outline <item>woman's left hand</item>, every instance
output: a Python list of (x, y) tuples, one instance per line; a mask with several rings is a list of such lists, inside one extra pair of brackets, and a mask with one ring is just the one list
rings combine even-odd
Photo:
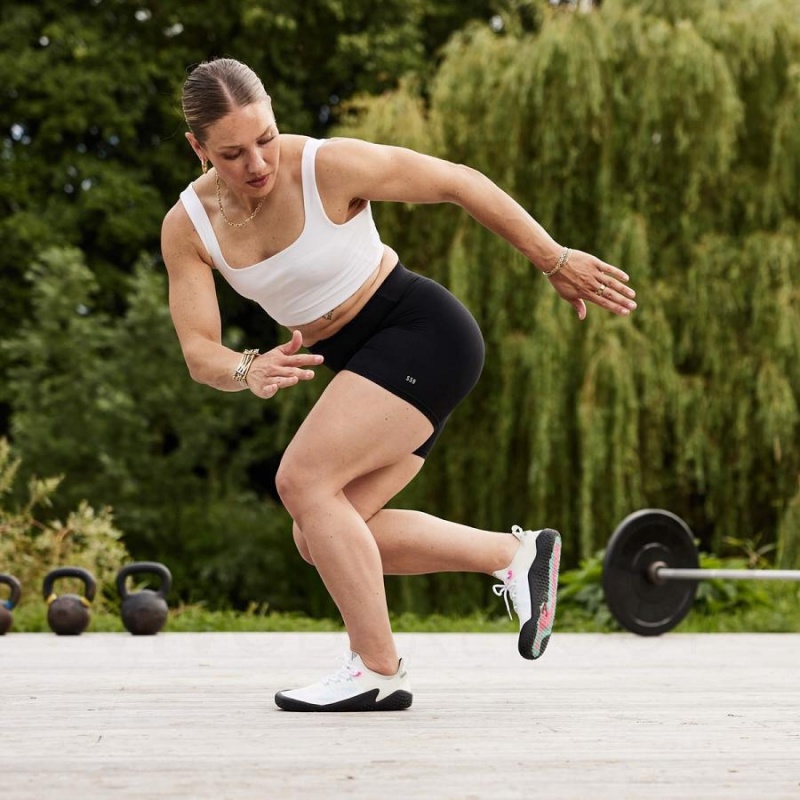
[(564, 267), (548, 279), (558, 294), (575, 308), (581, 320), (585, 319), (587, 312), (586, 301), (591, 302), (615, 314), (623, 316), (629, 315), (637, 306), (634, 300), (636, 292), (626, 284), (630, 277), (620, 269), (602, 261), (591, 254), (576, 250), (570, 250), (569, 257)]

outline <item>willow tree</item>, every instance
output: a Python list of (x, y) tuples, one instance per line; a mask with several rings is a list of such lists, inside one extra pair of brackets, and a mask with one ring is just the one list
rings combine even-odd
[(614, 318), (593, 307), (583, 324), (517, 252), (454, 207), (383, 206), (377, 209), (385, 240), (399, 249), (406, 264), (447, 284), (475, 313), (487, 338), (487, 366), (478, 388), (451, 420), (425, 470), (404, 499), (450, 517), (502, 530), (513, 523), (557, 525), (565, 534), (565, 550), (572, 563), (602, 547), (620, 518), (641, 506), (666, 507), (687, 518), (706, 548), (722, 553), (727, 536), (776, 541), (785, 564), (800, 563), (800, 456), (798, 452), (800, 377), (800, 246), (800, 17), (782, 0), (609, 0), (591, 14), (536, 10), (534, 31), (509, 10), (501, 32), (474, 26), (451, 41), (430, 84), (405, 84), (398, 91), (354, 105), (342, 133), (421, 149), (480, 168), (512, 194), (563, 243), (596, 253), (630, 272), (641, 306), (631, 319)]

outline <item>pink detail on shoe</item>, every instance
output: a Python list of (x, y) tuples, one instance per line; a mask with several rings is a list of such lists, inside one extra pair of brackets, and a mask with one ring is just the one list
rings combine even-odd
[(544, 632), (551, 626), (554, 615), (554, 610), (552, 605), (543, 604), (543, 607), (540, 613), (538, 621), (538, 628), (539, 632)]
[(551, 567), (550, 582), (550, 592), (553, 593), (556, 587), (558, 579), (558, 573), (560, 560), (561, 544), (560, 537), (554, 546), (551, 556), (550, 567)]
[(357, 678), (361, 676), (362, 675), (362, 671), (358, 670), (360, 671), (353, 672), (352, 674), (354, 678)]
[(506, 579), (505, 577), (506, 582), (510, 581), (513, 577), (513, 570), (509, 569), (508, 571), (507, 569)]
[(540, 645), (546, 634), (549, 634), (552, 628), (555, 613), (558, 576), (561, 547), (561, 542), (559, 538), (553, 548), (550, 561), (550, 575), (548, 601), (542, 604), (537, 624), (537, 633), (534, 642), (534, 657), (538, 654)]

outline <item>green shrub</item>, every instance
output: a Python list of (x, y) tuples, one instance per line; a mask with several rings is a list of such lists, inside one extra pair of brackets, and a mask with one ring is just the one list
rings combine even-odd
[(601, 551), (587, 559), (582, 560), (578, 568), (562, 572), (559, 579), (558, 604), (560, 622), (567, 618), (569, 627), (602, 631), (619, 629), (606, 604), (602, 586), (603, 552)]
[[(692, 609), (697, 615), (711, 616), (742, 612), (760, 608), (768, 608), (771, 602), (770, 593), (765, 583), (751, 580), (741, 580), (712, 579), (699, 581)], [(748, 568), (747, 560), (743, 558), (731, 558), (723, 559), (707, 554), (701, 554), (700, 565), (702, 569), (737, 569), (744, 570)]]
[[(14, 502), (20, 459), (14, 457), (7, 439), (0, 439), (0, 572), (14, 575), (23, 586), (22, 604), (40, 595), (45, 574), (58, 566), (72, 566), (86, 568), (96, 578), (98, 590), (94, 605), (100, 610), (108, 603), (111, 594), (103, 590), (113, 585), (117, 570), (129, 557), (121, 540), (121, 532), (114, 527), (111, 510), (107, 508), (97, 511), (84, 501), (63, 520), (43, 518), (61, 481), (60, 477), (32, 478), (28, 481), (26, 496), (21, 502)], [(74, 579), (64, 579), (55, 586), (58, 595), (70, 590), (83, 595), (84, 586)]]
[[(609, 631), (622, 630), (611, 614), (606, 603), (602, 586), (602, 578), (604, 551), (600, 551), (590, 558), (583, 560), (578, 568), (562, 572), (559, 581), (558, 605), (559, 609), (559, 625), (560, 629)], [(691, 613), (691, 621), (702, 628), (707, 627), (700, 618), (718, 622), (726, 618), (741, 617), (756, 620), (773, 605), (773, 594), (763, 582), (713, 579), (699, 581)], [(745, 569), (753, 565), (751, 557), (735, 558), (721, 558), (707, 554), (700, 554), (700, 566), (704, 569)], [(765, 566), (760, 561), (758, 566)]]

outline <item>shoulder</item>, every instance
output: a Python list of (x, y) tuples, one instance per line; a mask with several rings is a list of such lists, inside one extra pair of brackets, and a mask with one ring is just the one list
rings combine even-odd
[(182, 202), (178, 200), (167, 212), (163, 218), (161, 230), (161, 250), (165, 263), (168, 268), (181, 262), (188, 257), (195, 261), (199, 260), (211, 267), (210, 260), (190, 218)]
[(344, 137), (333, 137), (328, 139), (321, 140), (317, 156), (318, 161), (335, 164), (343, 159), (347, 161), (367, 159), (392, 148), (388, 146), (377, 144), (366, 140)]
[(281, 156), (301, 153), (305, 146), (305, 144), (313, 138), (305, 135), (280, 133), (280, 142)]
[(280, 133), (280, 153), (281, 165), (286, 166), (301, 163), (303, 152), (307, 143), (314, 141), (312, 137), (294, 134), (286, 134)]
[(162, 236), (162, 240), (166, 237), (180, 236), (185, 235), (194, 230), (193, 225), (182, 201), (179, 199), (167, 212), (163, 218), (161, 232)]
[(391, 146), (379, 144), (364, 140), (344, 137), (337, 137), (323, 140), (317, 152), (316, 165), (318, 178), (336, 180), (359, 179), (369, 175), (376, 177), (386, 171), (392, 164), (392, 160), (398, 149)]

